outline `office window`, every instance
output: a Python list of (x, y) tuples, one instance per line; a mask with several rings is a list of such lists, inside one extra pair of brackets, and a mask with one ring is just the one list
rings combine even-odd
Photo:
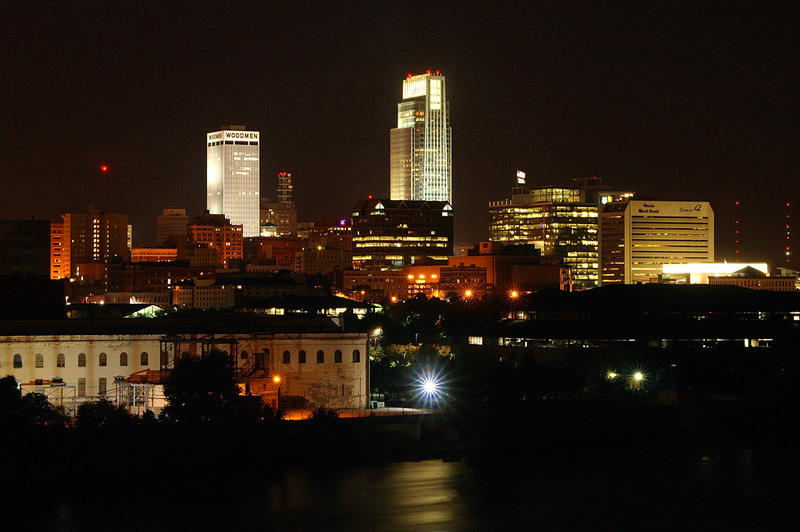
[(352, 356), (352, 362), (355, 363), (359, 363), (360, 361), (360, 351), (357, 349), (353, 351)]
[(107, 354), (103, 352), (101, 352), (99, 356), (99, 367), (103, 367), (107, 366)]
[(298, 356), (298, 363), (302, 363), (300, 364), (306, 363), (306, 353), (304, 350), (300, 350)]
[(342, 354), (341, 350), (336, 349), (334, 355), (334, 363), (342, 363)]
[(77, 395), (80, 397), (85, 397), (86, 395), (86, 378), (78, 378), (78, 384)]
[(57, 356), (57, 367), (65, 367), (65, 355), (62, 353), (58, 353)]
[(316, 356), (316, 362), (319, 363), (324, 363), (324, 351), (322, 350), (318, 350)]
[(79, 353), (78, 358), (78, 367), (85, 367), (86, 365), (86, 354), (84, 353)]
[(120, 355), (120, 360), (119, 365), (122, 366), (127, 366), (128, 364), (128, 357), (127, 353), (123, 352)]
[(291, 355), (290, 351), (286, 350), (283, 353), (283, 363), (286, 364), (290, 364), (291, 362)]
[(13, 358), (13, 367), (16, 368), (22, 368), (22, 358), (20, 354), (15, 354)]
[(145, 366), (149, 365), (149, 357), (147, 352), (142, 352), (140, 356), (140, 365)]
[(35, 368), (43, 368), (44, 366), (44, 358), (42, 354), (38, 352), (35, 356)]

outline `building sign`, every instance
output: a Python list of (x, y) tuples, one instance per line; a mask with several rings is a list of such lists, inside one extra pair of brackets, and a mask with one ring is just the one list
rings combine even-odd
[(632, 214), (637, 215), (652, 215), (686, 217), (684, 216), (706, 217), (713, 216), (713, 211), (710, 206), (709, 202), (693, 202), (671, 201), (631, 201)]
[(518, 185), (525, 185), (526, 183), (526, 175), (525, 171), (517, 170), (516, 174), (517, 182)]
[(215, 132), (207, 134), (207, 142), (227, 140), (225, 141), (232, 140), (259, 141), (259, 131), (234, 131), (222, 130), (224, 131)]

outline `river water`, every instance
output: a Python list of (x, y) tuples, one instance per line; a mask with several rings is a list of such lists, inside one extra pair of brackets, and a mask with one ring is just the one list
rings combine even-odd
[(53, 509), (52, 530), (138, 530), (427, 531), (536, 530), (680, 530), (771, 530), (795, 528), (800, 520), (797, 498), (800, 493), (796, 460), (762, 456), (748, 451), (701, 456), (648, 452), (635, 456), (548, 460), (545, 456), (516, 463), (507, 457), (489, 462), (445, 462), (441, 460), (306, 468), (288, 468), (276, 475), (246, 471), (219, 484), (212, 478), (206, 486), (183, 485), (176, 490), (168, 488), (169, 479), (154, 478), (150, 487), (126, 491), (123, 478), (88, 495), (92, 503), (61, 502)]

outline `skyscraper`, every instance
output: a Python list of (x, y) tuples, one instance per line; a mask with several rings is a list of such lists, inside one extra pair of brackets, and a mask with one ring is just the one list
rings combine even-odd
[(258, 131), (246, 131), (245, 126), (225, 126), (221, 130), (207, 134), (207, 207), (210, 214), (224, 214), (233, 225), (242, 225), (244, 237), (255, 237), (259, 235), (259, 195), (260, 191), (259, 164), (260, 151)]
[(452, 189), (451, 130), (449, 116), (449, 103), (446, 98), (445, 77), (436, 72), (414, 76), (410, 75), (403, 82), (403, 99), (398, 105), (398, 126), (390, 131), (390, 196), (392, 200), (445, 201), (452, 203)]

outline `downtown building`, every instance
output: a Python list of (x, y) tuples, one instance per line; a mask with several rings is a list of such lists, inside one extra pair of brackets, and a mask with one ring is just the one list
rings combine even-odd
[(81, 267), (86, 271), (96, 270), (97, 274), (91, 276), (96, 280), (105, 277), (105, 265), (111, 262), (126, 262), (130, 260), (132, 229), (128, 222), (129, 214), (107, 213), (90, 204), (87, 213), (67, 213), (62, 215), (62, 223), (51, 223), (51, 279), (78, 278)]
[(223, 215), (231, 220), (232, 225), (241, 225), (244, 237), (259, 237), (260, 229), (259, 217), (260, 213), (260, 177), (259, 168), (260, 151), (258, 131), (247, 131), (244, 126), (225, 126), (221, 130), (207, 134), (207, 208), (210, 214)]
[(511, 199), (489, 202), (490, 241), (508, 245), (529, 245), (534, 247), (543, 258), (554, 258), (571, 269), (570, 277), (573, 288), (582, 289), (598, 286), (600, 276), (599, 253), (600, 239), (599, 214), (602, 204), (630, 199), (635, 193), (627, 191), (613, 191), (598, 178), (584, 178), (575, 180), (577, 187), (528, 187), (525, 172), (517, 171), (517, 184), (512, 190)]
[(403, 81), (402, 100), (398, 105), (397, 127), (390, 131), (390, 198), (394, 200), (439, 201), (452, 203), (452, 166), (451, 131), (445, 79), (438, 71), (433, 74), (429, 71), (423, 75), (410, 76)]
[(434, 261), (446, 261), (453, 253), (454, 228), (452, 207), (448, 201), (410, 201), (379, 199), (369, 199), (357, 202), (353, 209), (352, 226), (353, 266), (359, 268), (393, 269), (408, 265)]
[(601, 221), (602, 243), (600, 251), (601, 284), (623, 283), (628, 284), (655, 282), (663, 275), (664, 265), (677, 264), (714, 263), (714, 213), (708, 201), (676, 201), (630, 200), (631, 201), (610, 203), (604, 206), (600, 217)]

